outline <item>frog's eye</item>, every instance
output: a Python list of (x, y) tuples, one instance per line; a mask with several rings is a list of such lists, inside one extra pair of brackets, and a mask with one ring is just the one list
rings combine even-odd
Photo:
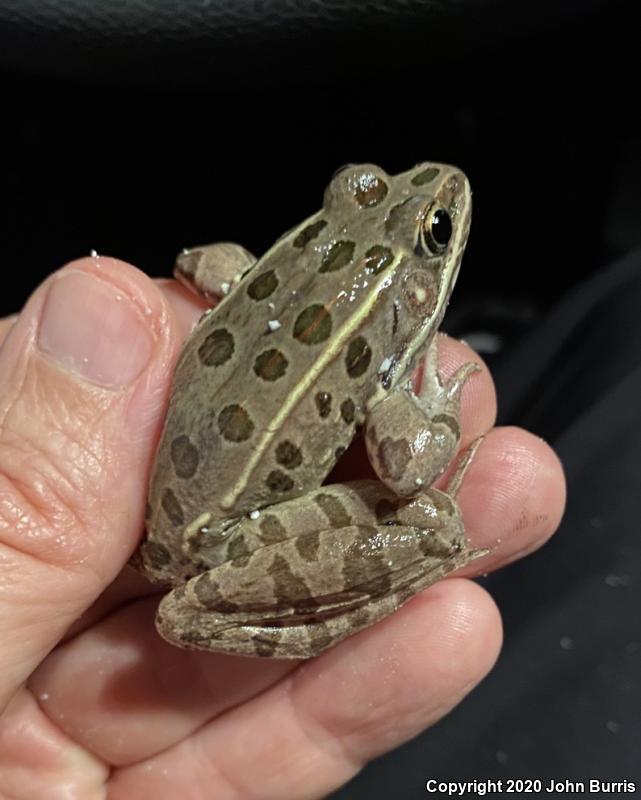
[(438, 253), (443, 252), (447, 247), (449, 243), (453, 232), (452, 223), (449, 213), (438, 203), (434, 203), (427, 210), (424, 216), (421, 228), (421, 243), (425, 252)]

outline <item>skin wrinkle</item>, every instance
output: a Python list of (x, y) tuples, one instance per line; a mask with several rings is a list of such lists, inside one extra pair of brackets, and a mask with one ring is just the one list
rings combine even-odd
[[(76, 528), (78, 532), (73, 538), (77, 544), (70, 550), (75, 551), (80, 542), (92, 541), (84, 535), (87, 531), (106, 528), (106, 524), (96, 525), (97, 519), (106, 516), (104, 512), (97, 513), (96, 497), (92, 497), (88, 486), (106, 483), (100, 473), (109, 472), (114, 458), (106, 444), (109, 437), (104, 433), (105, 423), (113, 412), (113, 403), (99, 403), (98, 415), (94, 413), (83, 427), (92, 432), (90, 440), (91, 447), (73, 436), (74, 429), (77, 425), (77, 414), (69, 412), (62, 421), (59, 413), (49, 415), (59, 436), (45, 438), (48, 448), (39, 447), (36, 441), (30, 442), (29, 434), (35, 437), (31, 430), (20, 438), (15, 434), (10, 434), (15, 441), (3, 442), (1, 459), (11, 468), (7, 478), (17, 488), (22, 488), (23, 497), (34, 510), (43, 508), (46, 521), (54, 530), (58, 539)], [(39, 478), (25, 478), (18, 476), (23, 462), (28, 463), (28, 469), (36, 471)], [(21, 458), (7, 457), (6, 449), (13, 447), (22, 450)], [(76, 507), (80, 513), (79, 497), (87, 507), (84, 520), (72, 510)], [(25, 414), (19, 409), (14, 411), (18, 417), (16, 429), (24, 429), (21, 419)], [(67, 542), (60, 548), (66, 555), (70, 549)], [(60, 466), (70, 465), (67, 475), (61, 471)], [(69, 403), (61, 402), (58, 407), (66, 411)], [(83, 554), (79, 560), (86, 560), (89, 554)], [(46, 406), (50, 409), (52, 405), (49, 397)], [(89, 502), (83, 501), (89, 490)], [(34, 452), (28, 451), (30, 443)], [(8, 409), (7, 414), (11, 413), (15, 409)], [(117, 471), (112, 468), (113, 478)], [(75, 406), (84, 405), (76, 401)]]
[[(71, 476), (62, 475), (56, 461), (68, 462), (72, 469), (78, 471), (74, 459), (63, 455), (71, 443), (87, 454), (88, 462), (99, 465), (104, 457), (104, 444), (94, 452), (76, 439), (73, 434), (78, 427), (92, 432), (101, 430), (105, 410), (101, 410), (101, 415), (82, 420), (82, 407), (85, 403), (79, 400), (73, 403), (79, 409), (67, 415), (68, 421), (66, 425), (60, 420), (60, 409), (66, 412), (67, 402), (61, 401), (55, 414), (48, 413), (45, 418), (39, 422), (38, 429), (34, 431), (30, 421), (33, 412), (22, 402), (9, 409), (7, 415), (11, 414), (15, 417), (9, 430), (5, 430), (0, 441), (0, 458), (11, 466), (15, 466), (15, 456), (5, 460), (3, 450), (13, 447), (15, 452), (20, 452), (32, 470), (39, 456), (43, 456), (47, 459), (46, 466), (53, 466), (53, 473), (56, 480), (63, 479), (73, 491), (82, 492), (86, 491), (85, 485), (74, 485)], [(37, 436), (41, 428), (49, 428), (47, 438)], [(37, 402), (35, 408), (41, 417)], [(45, 405), (52, 408), (51, 400)], [(44, 474), (45, 470), (39, 466), (40, 472)], [(103, 442), (105, 437), (101, 436), (99, 441)]]
[[(332, 733), (330, 727), (319, 720), (315, 721), (315, 727), (325, 733), (324, 738), (329, 740), (334, 737), (344, 761), (351, 769), (350, 775), (345, 780), (360, 771), (366, 764), (369, 759), (361, 757), (349, 747), (349, 740), (363, 738), (371, 738), (370, 732), (373, 728), (375, 733), (380, 727), (380, 719), (377, 715), (375, 719), (364, 718), (361, 725), (352, 725), (348, 733), (342, 732)], [(309, 731), (305, 730), (307, 740), (319, 746), (319, 742), (311, 736)], [(304, 724), (299, 724), (300, 729), (304, 728)], [(300, 719), (302, 715), (298, 714), (296, 718)], [(329, 753), (329, 748), (324, 751)]]
[[(20, 499), (24, 501), (25, 510), (19, 510), (20, 517), (34, 517), (32, 528), (41, 531), (39, 549), (50, 548), (50, 553), (35, 555), (20, 536), (10, 535), (7, 545), (46, 564), (53, 566), (70, 566), (84, 562), (91, 554), (91, 550), (86, 548), (92, 544), (82, 533), (84, 526), (74, 513), (71, 505), (62, 504), (55, 511), (59, 516), (61, 512), (69, 518), (63, 526), (52, 513), (48, 519), (38, 511), (38, 504), (42, 505), (42, 493), (31, 502), (25, 493), (35, 494), (33, 483), (17, 478), (8, 478), (0, 473), (0, 486), (5, 479), (11, 488), (4, 493), (0, 487), (0, 498), (6, 493), (17, 508), (20, 503)], [(5, 520), (5, 527), (15, 532), (16, 528), (14, 521), (3, 513), (3, 504), (6, 508), (6, 503), (0, 503), (0, 520)], [(51, 497), (58, 499), (47, 483), (47, 490), (49, 497), (48, 503), (51, 504)], [(52, 557), (59, 552), (59, 558)], [(74, 543), (69, 542), (72, 537)]]
[[(229, 785), (236, 791), (232, 799), (225, 796), (225, 800), (231, 800), (262, 797), (280, 797), (280, 795), (257, 795), (254, 790), (254, 783), (247, 787), (229, 777), (221, 762), (216, 758), (218, 750), (205, 750), (209, 743), (205, 734), (202, 738), (202, 746), (198, 747), (205, 756), (202, 760), (205, 765), (205, 778), (207, 791), (211, 789), (211, 775), (206, 773), (213, 766), (217, 774), (221, 774)], [(291, 693), (291, 682), (288, 677), (278, 685), (269, 688), (259, 694), (266, 694), (277, 692), (280, 699), (285, 699), (290, 712), (290, 717), (296, 727), (297, 739), (301, 733), (315, 751), (324, 758), (328, 756), (330, 761), (336, 761), (336, 755), (331, 752), (332, 748), (322, 747), (316, 739), (309, 734), (309, 729), (300, 723), (301, 716), (298, 712), (295, 700)], [(353, 766), (348, 759), (349, 775), (341, 776), (334, 781), (333, 786), (337, 786), (353, 774)], [(229, 712), (226, 711), (215, 720), (210, 720), (199, 729), (204, 729), (209, 725), (221, 720)], [(193, 741), (187, 739), (176, 746), (182, 748), (188, 743), (194, 755)], [(309, 794), (296, 794), (297, 797), (318, 797), (317, 792), (312, 790)], [(325, 774), (328, 769), (335, 771), (334, 765), (330, 763), (320, 771)], [(298, 785), (301, 781), (297, 771), (293, 769), (292, 773)], [(307, 755), (304, 762), (308, 765), (312, 757)], [(296, 756), (296, 763), (300, 764), (300, 758)], [(358, 769), (362, 768), (362, 763), (358, 762)], [(216, 797), (222, 797), (217, 789)], [(268, 698), (268, 702), (273, 703), (273, 698)], [(260, 699), (260, 695), (256, 695), (253, 699)], [(282, 791), (282, 782), (279, 786), (279, 791)], [(200, 737), (196, 737), (196, 741), (201, 741)], [(243, 778), (246, 773), (239, 773)], [(337, 749), (341, 755), (340, 745)], [(194, 773), (190, 771), (192, 778)], [(282, 727), (287, 728), (287, 724)]]
[[(71, 489), (80, 493), (86, 491), (84, 484), (89, 483), (100, 482), (100, 474), (104, 469), (104, 462), (108, 449), (106, 442), (108, 438), (104, 432), (105, 424), (113, 413), (112, 403), (104, 403), (97, 414), (93, 414), (87, 419), (79, 419), (82, 415), (82, 406), (88, 404), (86, 399), (74, 398), (72, 402), (74, 407), (72, 411), (69, 407), (69, 402), (62, 399), (51, 420), (47, 420), (42, 424), (53, 427), (53, 436), (49, 433), (47, 437), (48, 450), (51, 456), (68, 464), (69, 470), (65, 477)], [(75, 433), (78, 428), (90, 432), (89, 441), (83, 442), (76, 438)], [(64, 418), (60, 418), (60, 409), (64, 414)], [(43, 450), (35, 445), (34, 450)], [(70, 446), (75, 451), (70, 451)]]
[[(52, 794), (53, 781), (64, 773), (69, 766), (84, 761), (81, 786), (76, 783), (76, 790), (81, 789), (83, 794), (74, 793), (73, 797), (79, 799), (104, 797), (104, 781), (108, 773), (108, 768), (83, 751), (53, 724), (45, 718), (31, 694), (25, 689), (19, 691), (7, 707), (7, 717), (0, 721), (0, 792), (5, 791), (2, 797), (6, 796), (7, 781), (20, 787), (20, 800), (30, 800), (34, 797), (72, 797), (67, 793), (68, 783), (60, 784), (59, 793)], [(24, 771), (31, 767), (37, 767), (39, 771), (30, 777), (36, 780), (26, 785), (30, 778)], [(7, 757), (11, 757), (14, 767), (6, 761)], [(2, 768), (3, 763), (8, 766), (8, 774)], [(86, 791), (86, 787), (94, 789), (90, 794)], [(42, 794), (43, 787), (47, 792), (46, 796)]]
[[(21, 555), (16, 566), (11, 566), (11, 557), (17, 553), (13, 548), (4, 548), (8, 551), (9, 559), (2, 551), (4, 546), (0, 545), (0, 599), (7, 604), (7, 597), (16, 611), (27, 612), (28, 616), (22, 613), (19, 620), (20, 639), (23, 645), (29, 643), (25, 633), (29, 626), (49, 626), (47, 620), (42, 618), (42, 609), (49, 611), (51, 604), (50, 594), (40, 595), (36, 598), (29, 591), (29, 585), (36, 577), (36, 583), (41, 583), (41, 577), (37, 572), (34, 577), (32, 569), (35, 564), (37, 569), (43, 566), (47, 572), (47, 578), (51, 583), (52, 594), (58, 598), (57, 617), (69, 617), (69, 623), (78, 615), (77, 607), (79, 599), (85, 599), (88, 604), (94, 596), (90, 589), (84, 592), (73, 594), (64, 600), (66, 586), (71, 583), (77, 585), (80, 578), (84, 578), (86, 573), (80, 575), (75, 572), (71, 575), (68, 567), (62, 568), (53, 567), (49, 564), (43, 564), (29, 554)], [(5, 621), (13, 621), (12, 617), (8, 616)], [(4, 630), (11, 629), (4, 625)]]
[(531, 449), (521, 446), (510, 450), (499, 451), (495, 456), (500, 465), (510, 467), (510, 477), (519, 489), (530, 489), (535, 483), (539, 466), (538, 459), (532, 457)]
[[(247, 797), (246, 793), (227, 771), (224, 767), (225, 759), (220, 759), (214, 760), (211, 753), (206, 750), (205, 741), (199, 737), (195, 737), (180, 744), (190, 748), (192, 755), (197, 763), (203, 764), (202, 774), (204, 777), (204, 782), (198, 781), (203, 790), (203, 797), (206, 797), (211, 788), (212, 782), (211, 770), (213, 765), (215, 771), (215, 775), (222, 779), (226, 787), (234, 793), (228, 796), (224, 796), (224, 800), (242, 800)], [(223, 798), (217, 785), (216, 794), (217, 798)], [(201, 774), (198, 770), (193, 772), (197, 777)]]
[[(361, 770), (367, 762), (354, 754), (350, 753), (347, 744), (347, 736), (334, 736), (332, 742), (332, 733), (322, 721), (314, 718), (309, 714), (304, 714), (302, 710), (302, 704), (298, 703), (294, 696), (297, 682), (304, 671), (299, 670), (287, 678), (284, 689), (290, 711), (298, 727), (312, 747), (335, 762), (340, 758), (345, 766), (347, 773), (336, 786), (340, 785)], [(313, 735), (315, 730), (320, 735)]]
[[(23, 491), (32, 492), (33, 486), (16, 478), (12, 480), (0, 473), (0, 486), (5, 479), (9, 485), (9, 490), (3, 492), (0, 487), (0, 526), (13, 532), (7, 537), (12, 541), (5, 543), (17, 551), (49, 564), (56, 565), (50, 556), (46, 559), (33, 553), (26, 546), (25, 537), (15, 536), (17, 528), (15, 517), (17, 516), (23, 526), (28, 526), (31, 530), (41, 531), (40, 541), (49, 546), (54, 545), (53, 550), (62, 552), (62, 564), (74, 563), (77, 558), (70, 562), (68, 554), (69, 542), (64, 537), (67, 532), (79, 526), (70, 508), (69, 513), (72, 518), (71, 524), (65, 527), (52, 527), (49, 521), (41, 516), (34, 504), (24, 497)], [(33, 541), (33, 537), (28, 537), (29, 541)], [(26, 516), (27, 522), (23, 522)], [(7, 499), (2, 500), (3, 496)]]
[[(146, 415), (141, 421), (137, 411), (135, 424), (128, 426), (131, 437), (129, 441), (135, 446), (158, 438), (163, 423), (165, 411), (168, 401), (168, 394), (167, 387), (157, 387), (151, 392), (147, 392), (147, 383), (152, 379), (147, 374), (142, 381), (142, 385), (135, 388), (133, 393), (126, 398), (125, 409), (125, 416), (129, 416), (130, 407), (135, 404), (136, 395), (140, 392), (145, 395)], [(168, 372), (173, 372), (173, 361), (165, 366)]]
[[(35, 335), (37, 321), (33, 320), (28, 337), (24, 337), (28, 340), (19, 358), (15, 360), (9, 375), (3, 376), (0, 371), (0, 381), (3, 387), (2, 402), (0, 409), (0, 441), (4, 435), (7, 416), (11, 409), (16, 406), (18, 401), (23, 395), (24, 386), (26, 381), (29, 364), (29, 355)], [(6, 344), (6, 338), (0, 351), (0, 357), (5, 355), (4, 351)], [(7, 396), (8, 391), (12, 392)], [(18, 377), (14, 374), (18, 372)]]
[[(450, 606), (444, 619), (443, 634), (440, 639), (442, 653), (447, 654), (447, 658), (440, 658), (438, 666), (441, 676), (448, 678), (451, 674), (464, 674), (466, 670), (462, 668), (460, 655), (462, 642), (468, 639), (478, 620), (478, 615), (468, 596), (467, 596)], [(434, 710), (435, 715), (440, 716), (462, 698), (465, 693), (460, 686), (454, 686)]]
[[(58, 382), (49, 380), (52, 373), (55, 378), (60, 369), (41, 358), (30, 371), (28, 358), (24, 357), (17, 362), (22, 366), (21, 380), (9, 404), (5, 406), (3, 416), (3, 425), (5, 425), (7, 416), (20, 407), (19, 398), (25, 395), (29, 396), (46, 411), (55, 408), (57, 413), (47, 415), (43, 423), (51, 424), (62, 433), (62, 443), (55, 449), (60, 453), (67, 449), (69, 440), (73, 441), (73, 437), (65, 433), (65, 429), (72, 431), (78, 426), (78, 416), (82, 414), (85, 408), (92, 409), (92, 419), (84, 421), (84, 427), (88, 430), (101, 430), (103, 419), (114, 412), (112, 398), (114, 393), (105, 391), (91, 385), (83, 385), (79, 391), (91, 393), (90, 402), (75, 402), (73, 412), (69, 411), (65, 419), (60, 420), (60, 409), (67, 411), (68, 405), (65, 392), (55, 392)], [(77, 501), (77, 497), (71, 497), (71, 501), (61, 497), (62, 493), (54, 488), (56, 481), (66, 478), (71, 489), (78, 496), (85, 491), (84, 483), (101, 481), (96, 472), (104, 469), (105, 461), (110, 462), (114, 457), (106, 458), (106, 449), (103, 441), (108, 437), (102, 436), (98, 447), (92, 448), (76, 440), (75, 445), (86, 453), (86, 464), (94, 464), (92, 469), (77, 470), (77, 458), (58, 459), (64, 463), (73, 464), (77, 474), (63, 475), (55, 465), (53, 470), (54, 480), (49, 476), (44, 476), (50, 490), (66, 509), (70, 509)], [(138, 290), (133, 300), (139, 309), (148, 317), (150, 307), (145, 296)], [(159, 320), (151, 319), (151, 327), (156, 329), (168, 315), (164, 306)], [(95, 510), (95, 503), (91, 509), (91, 519), (86, 527), (93, 529)], [(42, 505), (41, 496), (33, 499), (34, 508)], [(51, 389), (54, 389), (54, 398), (63, 398), (61, 403), (52, 402)], [(31, 345), (35, 326), (32, 325), (31, 335), (25, 337)], [(36, 454), (47, 455), (37, 445), (34, 449)], [(47, 381), (43, 381), (39, 368), (44, 368)], [(30, 427), (18, 424), (17, 429), (30, 431)], [(59, 528), (59, 522), (52, 518), (53, 525)], [(96, 403), (102, 393), (105, 401)], [(20, 411), (18, 410), (18, 422), (20, 423)], [(29, 376), (33, 385), (29, 387)], [(100, 410), (96, 417), (96, 406)], [(56, 453), (54, 459), (60, 458)]]
[[(32, 615), (38, 613), (38, 618), (30, 619), (23, 614), (20, 619), (18, 627), (8, 625), (3, 627), (4, 632), (15, 630), (20, 636), (21, 641), (24, 647), (30, 644), (30, 640), (27, 634), (29, 630), (33, 630), (38, 635), (33, 638), (40, 639), (43, 626), (49, 627), (48, 621), (42, 618), (41, 611), (50, 608), (50, 599), (45, 597), (37, 604), (29, 597), (16, 597), (12, 596), (12, 601), (16, 610), (27, 612)], [(76, 608), (76, 598), (71, 598), (64, 603), (61, 602), (57, 618), (69, 618), (70, 623), (77, 615)], [(5, 669), (8, 663), (4, 662)], [(16, 660), (16, 664), (22, 663)]]

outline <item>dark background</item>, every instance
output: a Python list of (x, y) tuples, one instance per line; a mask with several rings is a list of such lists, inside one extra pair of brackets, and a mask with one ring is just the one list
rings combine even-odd
[[(152, 76), (124, 61), (109, 41), (79, 49), (77, 40), (59, 42), (58, 29), (33, 32), (25, 44), (5, 21), (2, 121), (3, 248), (12, 290), (3, 293), (3, 312), (19, 309), (30, 289), (66, 261), (94, 250), (126, 259), (152, 275), (169, 275), (175, 253), (183, 246), (221, 239), (237, 240), (259, 255), (287, 228), (321, 206), (323, 189), (336, 168), (344, 163), (374, 161), (393, 174), (425, 159), (451, 161), (466, 170), (474, 188), (475, 216), (471, 241), (449, 324), (458, 323), (470, 304), (489, 314), (528, 325), (575, 282), (639, 240), (637, 182), (641, 178), (637, 38), (632, 3), (583, 3), (560, 14), (562, 4), (544, 3), (528, 14), (525, 4), (515, 4), (502, 25), (496, 10), (484, 27), (479, 25), (483, 3), (472, 2), (451, 20), (432, 25), (429, 13), (413, 27), (407, 21), (385, 34), (390, 21), (371, 19), (372, 41), (356, 19), (340, 19), (314, 36), (301, 20), (299, 36), (269, 50), (270, 29), (258, 46), (252, 39), (225, 51), (206, 68), (186, 61), (194, 71), (172, 81), (174, 67), (192, 52), (187, 48), (162, 61), (154, 50), (156, 72)], [(331, 35), (341, 44), (352, 33), (351, 47), (335, 48)], [(137, 43), (124, 44), (124, 53), (136, 52)]]
[[(92, 249), (130, 261), (151, 275), (169, 275), (175, 253), (183, 246), (215, 240), (237, 240), (259, 255), (285, 230), (321, 206), (323, 189), (337, 166), (371, 160), (393, 174), (425, 159), (456, 162), (472, 180), (475, 208), (470, 243), (445, 328), (476, 343), (500, 376), (502, 364), (561, 298), (641, 242), (641, 128), (639, 110), (639, 37), (633, 2), (488, 3), (293, 4), (292, 16), (222, 17), (207, 24), (185, 12), (179, 31), (169, 10), (149, 24), (108, 16), (85, 26), (81, 8), (70, 22), (56, 24), (54, 4), (0, 2), (0, 59), (4, 282), (1, 313), (18, 311), (30, 291), (52, 270)], [(622, 695), (624, 711), (605, 708), (581, 684), (575, 662), (563, 662), (563, 651), (575, 647), (555, 599), (563, 592), (564, 572), (554, 572), (550, 558), (571, 560), (580, 576), (581, 556), (563, 538), (556, 550), (544, 551), (487, 582), (506, 618), (506, 648), (495, 672), (459, 709), (425, 735), (371, 766), (335, 798), (424, 798), (423, 780), (523, 776), (586, 779), (597, 764), (607, 764), (612, 779), (633, 779), (641, 744), (638, 725), (621, 723), (622, 713), (639, 717), (639, 704)], [(621, 651), (639, 660), (638, 614), (631, 612), (623, 585), (616, 606), (601, 624), (621, 630)], [(561, 659), (542, 677), (534, 654), (520, 643), (524, 629), (541, 615), (548, 620), (549, 645)], [(547, 725), (542, 715), (550, 679), (566, 689), (562, 713)], [(605, 651), (591, 664), (609, 685), (630, 683)], [(528, 419), (535, 431), (553, 441), (557, 426), (553, 413)], [(514, 410), (501, 406), (502, 420), (523, 422)], [(598, 731), (587, 744), (580, 737), (586, 726)], [(585, 537), (599, 536), (597, 514)], [(583, 625), (595, 625), (593, 614), (586, 613)]]

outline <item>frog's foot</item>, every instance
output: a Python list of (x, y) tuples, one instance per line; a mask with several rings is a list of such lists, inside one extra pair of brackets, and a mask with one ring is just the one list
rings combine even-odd
[[(385, 617), (418, 592), (480, 555), (467, 546), (460, 512), (453, 498), (433, 488), (411, 502), (401, 500), (374, 481), (324, 487), (301, 502), (293, 516), (279, 507), (265, 510), (263, 522), (269, 538), (277, 534), (289, 536), (251, 551), (241, 546), (236, 556), (173, 590), (160, 604), (156, 622), (159, 632), (169, 641), (183, 647), (254, 656), (281, 658), (309, 658)], [(319, 514), (308, 515), (306, 528), (295, 530), (304, 519), (305, 503), (309, 511), (315, 505)], [(260, 517), (245, 524), (259, 523)]]
[(427, 353), (421, 396), (417, 396), (407, 387), (400, 387), (389, 394), (371, 410), (367, 420), (366, 443), (371, 463), (383, 482), (401, 496), (409, 497), (417, 495), (438, 478), (448, 466), (456, 451), (460, 438), (460, 405), (462, 389), (469, 377), (481, 369), (472, 362), (464, 364), (448, 381), (443, 382), (437, 370), (437, 345), (434, 339)]
[(232, 243), (222, 242), (185, 249), (177, 257), (174, 267), (174, 275), (176, 279), (197, 293), (209, 299), (226, 296), (243, 276), (256, 262), (256, 258), (242, 246)]

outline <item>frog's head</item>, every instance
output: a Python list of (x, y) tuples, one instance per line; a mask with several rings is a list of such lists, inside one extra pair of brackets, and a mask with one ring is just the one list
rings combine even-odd
[(335, 175), (326, 192), (324, 206), (345, 219), (354, 218), (349, 206), (359, 206), (359, 212), (377, 220), (368, 226), (366, 239), (376, 237), (377, 247), (373, 247), (370, 272), (377, 282), (377, 301), (374, 316), (378, 323), (377, 339), (385, 341), (390, 368), (382, 380), (387, 389), (404, 378), (413, 367), (416, 355), (422, 352), (441, 322), (458, 274), (469, 231), (471, 216), (471, 190), (465, 175), (456, 167), (434, 163), (424, 163), (396, 176), (389, 176), (378, 167), (369, 164), (345, 167)]

